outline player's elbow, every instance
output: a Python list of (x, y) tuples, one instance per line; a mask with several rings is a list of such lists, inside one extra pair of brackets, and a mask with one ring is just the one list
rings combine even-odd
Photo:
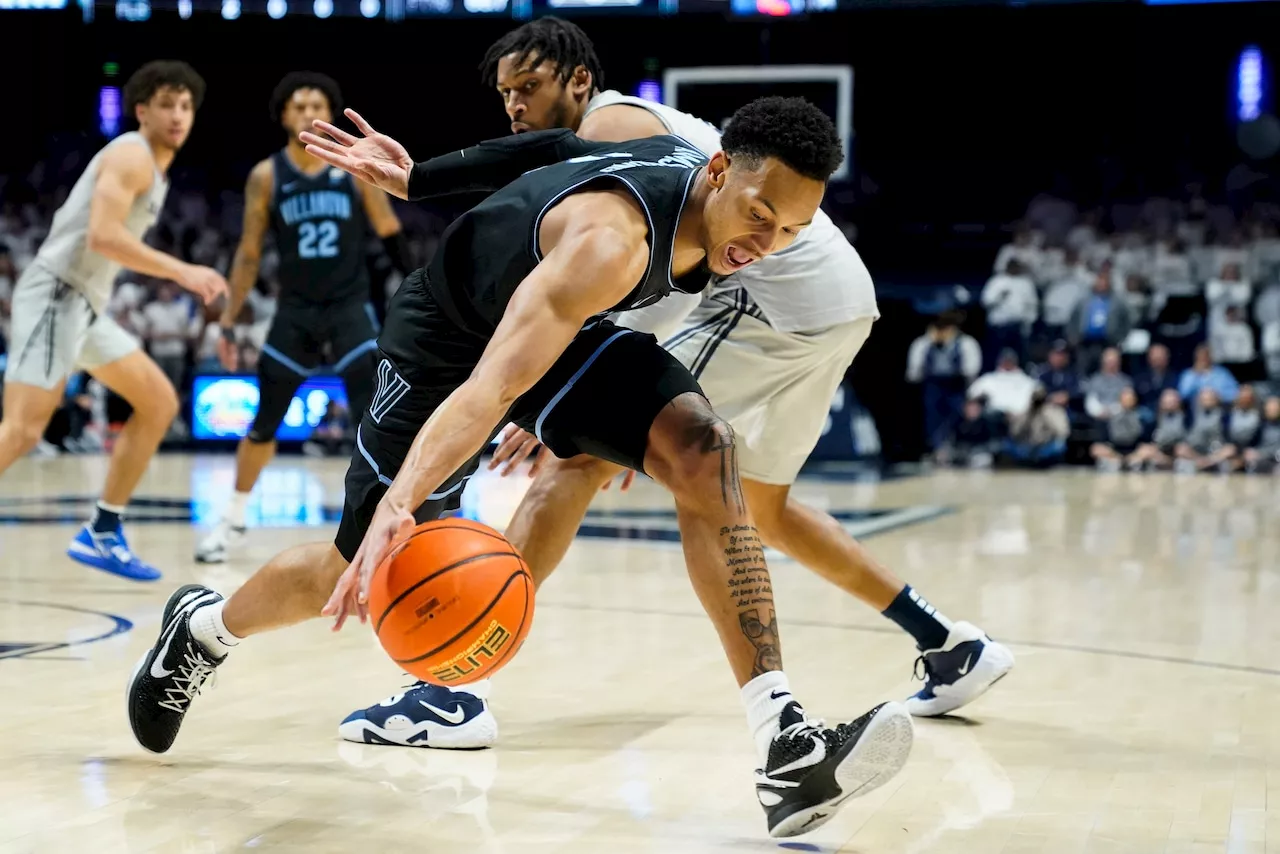
[(111, 222), (97, 222), (91, 221), (86, 233), (86, 248), (90, 251), (98, 254), (110, 256), (118, 244), (117, 228)]

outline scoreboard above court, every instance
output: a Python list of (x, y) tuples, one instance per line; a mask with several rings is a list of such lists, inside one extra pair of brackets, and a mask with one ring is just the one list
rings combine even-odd
[(932, 6), (1065, 5), (1074, 3), (1140, 5), (1199, 4), (1241, 0), (0, 0), (0, 10), (66, 10), (81, 7), (87, 21), (97, 15), (135, 21), (149, 20), (152, 16), (189, 18), (216, 15), (228, 20), (246, 17), (383, 18), (391, 21), (438, 18), (475, 18), (490, 17), (524, 20), (550, 14), (566, 17), (609, 15), (663, 16), (706, 13), (749, 18), (797, 18), (844, 10), (875, 8), (916, 8)]

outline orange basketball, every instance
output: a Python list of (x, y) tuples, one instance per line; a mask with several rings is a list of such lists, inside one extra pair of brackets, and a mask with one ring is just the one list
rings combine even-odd
[(512, 659), (530, 630), (534, 607), (534, 588), (529, 569), (517, 551), (503, 535), (481, 523), (451, 517), (418, 525), (407, 537), (397, 543), (375, 571), (370, 586), (368, 604), (370, 620), (383, 649), (405, 670), (421, 680), (441, 685), (464, 684), (489, 677)]

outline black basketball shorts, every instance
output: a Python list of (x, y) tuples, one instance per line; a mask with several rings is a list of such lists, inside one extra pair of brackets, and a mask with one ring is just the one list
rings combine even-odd
[[(560, 459), (586, 453), (642, 472), (650, 427), (660, 411), (675, 397), (688, 392), (703, 394), (695, 378), (651, 336), (599, 320), (583, 329), (543, 378), (516, 402), (501, 425), (511, 421), (535, 434)], [(345, 504), (335, 544), (347, 561), (354, 557), (379, 501), (395, 476), (421, 426), (465, 377), (454, 371), (433, 371), (399, 363), (380, 348), (375, 391), (372, 402), (359, 425), (357, 444), (347, 475)], [(419, 522), (432, 520), (458, 508), (465, 483), (479, 467), (479, 453), (441, 485), (415, 515)], [(432, 383), (431, 375), (453, 374), (456, 382)]]
[(321, 370), (325, 344), (329, 345), (332, 365), (324, 368), (342, 376), (348, 365), (355, 363), (375, 349), (378, 327), (372, 304), (360, 297), (332, 303), (300, 303), (282, 301), (267, 337), (258, 366), (259, 406), (248, 435), (251, 441), (262, 443), (273, 440), (296, 392), (303, 382)]

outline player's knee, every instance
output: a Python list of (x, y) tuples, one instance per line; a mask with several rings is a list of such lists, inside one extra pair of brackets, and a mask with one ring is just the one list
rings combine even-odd
[(687, 503), (698, 504), (712, 498), (723, 504), (728, 495), (741, 502), (741, 490), (737, 467), (736, 445), (732, 427), (713, 412), (704, 400), (699, 404), (670, 407), (660, 415), (651, 431), (649, 448), (645, 461), (647, 473), (666, 486), (678, 499)]
[(156, 383), (144, 402), (134, 406), (136, 416), (167, 429), (177, 416), (179, 411), (179, 402), (176, 391), (170, 382)]
[(29, 420), (21, 420), (15, 417), (9, 417), (0, 422), (0, 434), (6, 434), (9, 441), (16, 443), (20, 454), (24, 455), (34, 449), (42, 438), (47, 424)]

